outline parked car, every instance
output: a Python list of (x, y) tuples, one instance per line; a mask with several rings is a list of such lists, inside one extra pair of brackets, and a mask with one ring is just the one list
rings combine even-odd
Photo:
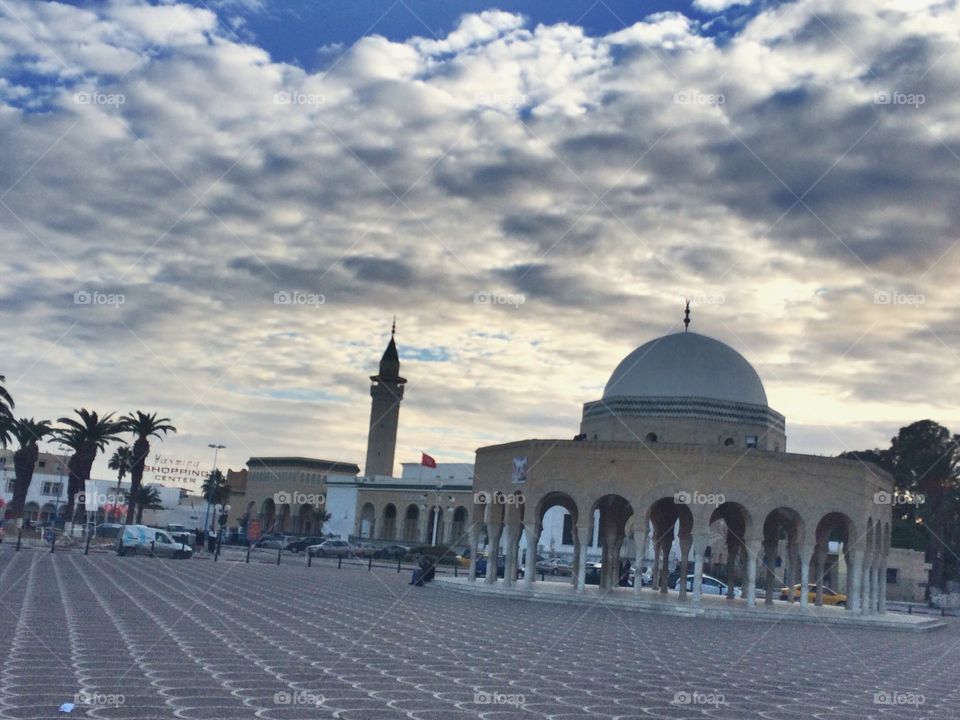
[[(475, 572), (475, 577), (483, 577), (486, 575), (488, 559), (487, 555), (482, 555), (478, 554), (476, 561)], [(506, 559), (504, 555), (497, 555), (497, 578), (503, 578), (505, 573), (505, 563)], [(518, 565), (518, 577), (524, 577), (524, 571), (523, 567)]]
[(572, 565), (565, 560), (558, 558), (550, 559), (538, 559), (536, 565), (537, 572), (556, 576), (560, 575), (564, 575), (568, 576), (572, 575)]
[(306, 547), (308, 554), (312, 557), (349, 557), (355, 553), (356, 548), (347, 541), (343, 540), (331, 539), (318, 544)]
[(410, 548), (408, 552), (409, 557), (415, 562), (419, 562), (422, 557), (428, 557), (435, 561), (435, 564), (448, 565), (459, 564), (460, 560), (460, 556), (456, 548), (445, 545), (421, 545)]
[(175, 558), (190, 558), (194, 552), (189, 544), (184, 544), (174, 541), (170, 534), (163, 530), (142, 525), (131, 525), (125, 527), (118, 543), (117, 555), (140, 554), (148, 554), (152, 552), (155, 556)]
[(409, 552), (409, 548), (406, 546), (397, 544), (393, 544), (378, 548), (374, 551), (373, 556), (376, 559), (381, 559), (400, 560), (406, 557)]
[(300, 538), (288, 543), (285, 549), (294, 553), (304, 552), (308, 546), (322, 544), (327, 539), (321, 536), (308, 536), (306, 537)]
[(114, 539), (119, 538), (124, 526), (120, 524), (112, 523), (103, 523), (96, 526), (94, 536), (99, 538)]
[(274, 550), (287, 547), (292, 542), (297, 540), (296, 536), (280, 534), (268, 534), (262, 536), (254, 543), (254, 547)]
[(367, 542), (362, 542), (357, 545), (355, 554), (360, 557), (365, 558), (371, 558), (379, 547), (375, 544)]
[[(824, 585), (823, 590), (823, 604), (836, 606), (845, 607), (847, 603), (847, 595), (835, 591)], [(816, 599), (816, 584), (811, 582), (808, 586), (808, 603), (813, 604)], [(793, 587), (794, 599), (799, 601), (801, 585), (796, 583)], [(788, 587), (782, 587), (780, 593), (780, 600), (788, 600)]]
[[(702, 593), (706, 595), (717, 595), (721, 596), (726, 595), (728, 588), (727, 584), (714, 577), (704, 574), (702, 577)], [(687, 579), (686, 588), (688, 592), (692, 592), (693, 588), (694, 574), (687, 574)], [(738, 598), (742, 596), (742, 591), (740, 587), (734, 587), (734, 597)], [(680, 587), (679, 577), (677, 581), (674, 585), (674, 589), (679, 591)]]

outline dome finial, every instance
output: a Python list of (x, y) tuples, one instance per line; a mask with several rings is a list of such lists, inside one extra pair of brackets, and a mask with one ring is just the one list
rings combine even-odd
[(690, 322), (690, 302), (687, 298), (686, 302), (684, 322), (685, 330), (683, 331), (687, 333)]
[(391, 335), (392, 339), (395, 335), (396, 327), (396, 317), (394, 314), (391, 330)]

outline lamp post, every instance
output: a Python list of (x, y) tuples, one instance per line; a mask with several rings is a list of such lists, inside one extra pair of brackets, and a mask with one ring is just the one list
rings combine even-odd
[[(218, 451), (225, 448), (226, 446), (219, 444), (208, 444), (208, 447), (214, 450), (213, 470), (211, 476), (217, 469), (217, 461)], [(212, 498), (208, 496), (203, 529), (204, 534), (206, 535), (208, 531), (208, 523), (211, 506), (211, 502)]]

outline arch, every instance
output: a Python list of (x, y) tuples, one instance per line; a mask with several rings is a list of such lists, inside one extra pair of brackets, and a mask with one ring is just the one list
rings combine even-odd
[(599, 513), (597, 521), (599, 538), (601, 549), (601, 574), (599, 579), (600, 589), (611, 589), (620, 585), (624, 573), (629, 573), (629, 567), (622, 568), (620, 554), (626, 534), (627, 521), (634, 513), (632, 506), (624, 497), (616, 494), (607, 494), (597, 499), (592, 505), (591, 514)]
[(278, 532), (283, 533), (289, 530), (291, 515), (291, 507), (289, 503), (284, 503), (279, 506), (277, 514), (278, 516)]
[[(779, 598), (780, 593), (775, 591), (777, 560), (783, 568), (782, 585), (790, 589), (800, 578), (800, 548), (804, 535), (804, 523), (799, 513), (792, 508), (781, 506), (770, 511), (765, 518), (763, 526), (763, 549), (765, 600), (765, 605), (772, 605), (775, 593)], [(793, 603), (796, 597), (792, 591), (787, 591), (787, 601)]]
[(418, 542), (417, 534), (418, 530), (420, 512), (419, 507), (415, 504), (411, 503), (407, 507), (404, 514), (403, 535), (403, 540), (409, 542)]
[[(655, 558), (655, 587), (663, 594), (667, 593), (670, 576), (670, 553), (676, 542), (679, 546), (679, 573), (678, 578), (687, 576), (689, 553), (692, 541), (693, 513), (688, 505), (678, 501), (677, 496), (659, 498), (651, 504), (647, 516), (653, 526), (653, 531)], [(686, 594), (686, 582), (679, 582), (681, 600)]]
[(649, 443), (654, 443), (658, 442), (658, 435), (653, 432), (648, 432), (644, 440)]
[(387, 503), (383, 510), (380, 531), (381, 539), (388, 540), (393, 540), (397, 539), (396, 533), (397, 529), (397, 507), (392, 503)]
[(734, 445), (735, 441), (733, 437), (727, 437), (724, 441), (724, 446), (729, 447)]
[(359, 518), (359, 537), (365, 539), (372, 539), (375, 535), (375, 525), (376, 511), (373, 503), (367, 502), (362, 506)]
[(263, 524), (261, 532), (274, 532), (274, 526), (276, 522), (276, 504), (273, 498), (266, 498), (261, 505), (261, 514), (263, 518)]
[(295, 531), (302, 536), (307, 536), (311, 534), (313, 525), (312, 521), (313, 517), (314, 506), (307, 504), (301, 504), (298, 509), (296, 518)]
[(55, 518), (56, 508), (54, 504), (50, 503), (45, 503), (40, 509), (38, 519), (42, 522), (47, 522), (51, 521)]
[(24, 520), (29, 520), (32, 522), (38, 521), (40, 510), (38, 503), (32, 501), (24, 504), (22, 516)]
[[(547, 493), (539, 499), (531, 512), (530, 518), (534, 524), (534, 531), (538, 538), (538, 545), (545, 540), (548, 544), (547, 551), (554, 555), (557, 551), (557, 545), (562, 547), (568, 545), (572, 548), (573, 562), (570, 584), (576, 587), (581, 557), (579, 537), (577, 531), (579, 521), (579, 511), (576, 501), (568, 494), (559, 490)], [(551, 511), (558, 509), (564, 511), (559, 514)]]
[(733, 501), (727, 501), (719, 505), (711, 514), (709, 521), (711, 528), (716, 524), (724, 537), (726, 557), (722, 570), (711, 567), (711, 574), (718, 575), (727, 585), (726, 597), (730, 599), (734, 598), (737, 586), (743, 587), (747, 574), (746, 563), (750, 560), (746, 545), (746, 539), (751, 531), (752, 518), (748, 510), (743, 504)]
[(467, 508), (461, 505), (456, 507), (453, 512), (451, 521), (452, 525), (451, 532), (451, 536), (455, 544), (462, 544), (466, 533), (466, 525), (468, 517), (468, 513)]

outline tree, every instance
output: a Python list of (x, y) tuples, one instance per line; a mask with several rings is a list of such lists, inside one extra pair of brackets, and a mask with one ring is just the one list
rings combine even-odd
[[(133, 445), (132, 455), (131, 478), (131, 498), (136, 497), (142, 482), (146, 460), (150, 451), (149, 437), (155, 437), (161, 440), (169, 431), (174, 433), (178, 430), (170, 424), (169, 418), (157, 418), (158, 413), (148, 414), (138, 411), (134, 413), (124, 416), (121, 421), (125, 430), (133, 433), (136, 439)], [(134, 512), (134, 504), (132, 501), (128, 506), (126, 524), (132, 523)]]
[(131, 469), (133, 457), (132, 449), (127, 444), (119, 447), (115, 450), (108, 463), (108, 468), (117, 471), (117, 485), (115, 493), (116, 497), (113, 503), (114, 507), (118, 507), (120, 503), (119, 499), (121, 491), (121, 484), (123, 479)]
[(332, 518), (331, 513), (319, 508), (313, 511), (313, 524), (315, 534), (319, 536), (323, 534), (323, 525)]
[(924, 550), (931, 565), (930, 586), (943, 589), (949, 576), (956, 577), (959, 567), (955, 548), (960, 547), (960, 437), (951, 434), (948, 429), (931, 420), (922, 420), (901, 428), (888, 449), (877, 449), (844, 453), (841, 457), (871, 462), (889, 472), (894, 478), (898, 501), (893, 505), (892, 546)]
[(136, 524), (141, 524), (144, 510), (161, 510), (164, 508), (159, 491), (156, 487), (146, 485), (142, 485), (137, 488), (136, 493), (131, 493), (131, 501), (128, 507), (128, 512), (135, 507), (136, 513)]
[(960, 501), (960, 436), (951, 434), (947, 428), (931, 420), (922, 420), (902, 428), (891, 442), (890, 453), (898, 489), (918, 499), (918, 503), (907, 503), (896, 510), (909, 521), (924, 528), (930, 536), (927, 546), (927, 560), (931, 563), (930, 586), (945, 589), (948, 563), (956, 568), (956, 556), (950, 548), (956, 541), (956, 526), (950, 520), (956, 517)]
[(17, 440), (19, 447), (15, 452), (13, 457), (15, 473), (14, 488), (13, 495), (7, 511), (8, 515), (11, 519), (18, 519), (22, 517), (26, 498), (33, 476), (39, 453), (39, 443), (43, 438), (53, 435), (55, 431), (49, 420), (21, 419), (11, 421), (8, 426), (10, 434)]
[(14, 421), (12, 410), (15, 404), (10, 394), (2, 384), (5, 380), (5, 376), (0, 376), (0, 448), (6, 448), (11, 436), (11, 426)]
[(14, 400), (2, 383), (5, 383), (5, 376), (0, 375), (0, 417), (9, 420), (13, 420), (12, 410), (15, 406)]
[(229, 499), (230, 489), (221, 471), (217, 469), (212, 471), (204, 481), (201, 489), (203, 498), (213, 505), (224, 504)]
[(119, 435), (125, 428), (122, 422), (113, 420), (113, 412), (100, 416), (83, 408), (74, 411), (79, 418), (65, 417), (57, 421), (67, 426), (57, 431), (58, 439), (74, 451), (68, 461), (68, 499), (65, 508), (65, 517), (71, 520), (75, 516), (82, 519), (85, 509), (83, 503), (76, 504), (76, 496), (83, 488), (85, 481), (89, 479), (92, 466), (99, 451), (105, 450), (108, 443), (121, 441)]

